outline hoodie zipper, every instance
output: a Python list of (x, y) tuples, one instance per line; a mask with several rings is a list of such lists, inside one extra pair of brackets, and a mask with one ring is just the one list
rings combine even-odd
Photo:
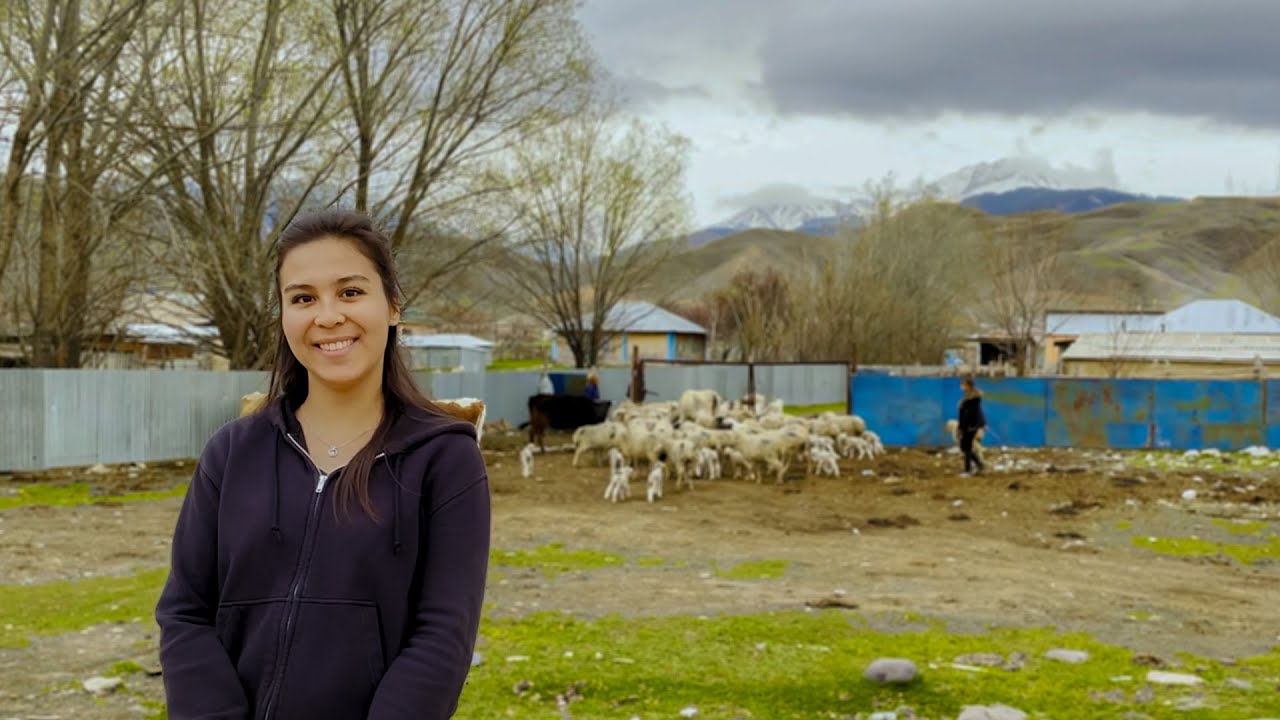
[[(295, 439), (291, 433), (285, 433), (285, 437), (308, 461), (316, 472), (317, 479), (311, 506), (304, 529), (303, 548), (288, 595), (281, 653), (269, 690), (267, 703), (263, 716), (264, 720), (270, 720), (278, 693), (279, 686), (283, 678), (291, 639), (292, 625), (298, 608), (301, 588), (304, 584), (316, 535), (311, 532), (327, 482), (334, 475), (345, 469), (345, 465), (326, 473), (322, 472), (311, 456)], [(374, 461), (383, 457), (386, 453), (379, 453), (374, 457)]]

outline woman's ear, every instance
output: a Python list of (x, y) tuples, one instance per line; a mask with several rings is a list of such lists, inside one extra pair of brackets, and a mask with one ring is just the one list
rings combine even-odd
[(389, 326), (396, 327), (401, 321), (402, 317), (400, 308), (398, 304), (392, 303), (392, 311)]

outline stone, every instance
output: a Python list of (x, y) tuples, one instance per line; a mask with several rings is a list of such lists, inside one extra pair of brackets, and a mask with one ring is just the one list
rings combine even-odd
[(1049, 659), (1070, 664), (1079, 664), (1088, 661), (1090, 656), (1087, 651), (1074, 650), (1055, 648), (1046, 652), (1044, 656)]
[(83, 688), (88, 692), (95, 695), (103, 695), (114, 691), (123, 685), (123, 679), (116, 677), (104, 677), (96, 676), (85, 680), (82, 683)]
[(880, 658), (871, 663), (864, 672), (864, 677), (870, 681), (883, 684), (900, 683), (909, 683), (917, 677), (918, 671), (915, 664), (911, 660), (896, 658)]
[(1027, 720), (1027, 713), (1009, 706), (997, 703), (989, 706), (969, 705), (964, 706), (957, 720)]

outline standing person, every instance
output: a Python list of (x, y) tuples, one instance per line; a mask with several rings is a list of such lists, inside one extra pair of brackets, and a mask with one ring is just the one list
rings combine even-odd
[(972, 472), (980, 473), (985, 469), (982, 461), (974, 451), (974, 442), (977, 434), (986, 427), (985, 417), (981, 406), (982, 394), (971, 377), (967, 376), (960, 381), (964, 395), (958, 406), (958, 424), (961, 435), (960, 440), (960, 447), (964, 457), (964, 474), (968, 475)]
[(599, 378), (598, 374), (594, 369), (587, 373), (584, 391), (584, 396), (593, 401), (599, 401), (600, 397), (599, 390)]
[(292, 720), (296, 718), (441, 719), (452, 717), (470, 667), (481, 615), (490, 539), (490, 500), (487, 474), (473, 425), (446, 415), (419, 392), (397, 345), (401, 297), (387, 240), (363, 214), (328, 209), (297, 219), (282, 231), (276, 250), (275, 275), (280, 304), (279, 334), (268, 401), (260, 411), (226, 424), (213, 435), (202, 452), (175, 527), (170, 572), (154, 613), (160, 628), (160, 656), (169, 718), (241, 718)]

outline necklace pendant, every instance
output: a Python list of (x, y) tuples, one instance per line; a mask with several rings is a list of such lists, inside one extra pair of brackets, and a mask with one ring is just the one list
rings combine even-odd
[(338, 447), (330, 447), (327, 452), (330, 457), (336, 457), (338, 453)]

